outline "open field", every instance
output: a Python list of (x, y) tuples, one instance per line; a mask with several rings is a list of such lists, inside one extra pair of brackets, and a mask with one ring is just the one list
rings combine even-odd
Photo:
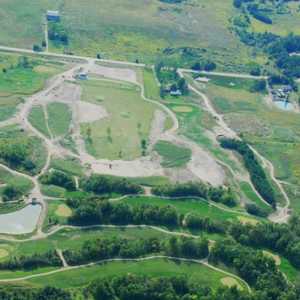
[(191, 158), (191, 154), (192, 154), (190, 149), (178, 146), (169, 142), (163, 141), (157, 141), (159, 142), (155, 144), (154, 149), (162, 158), (161, 166), (166, 167), (166, 168), (183, 167), (189, 162)]
[(24, 56), (16, 55), (4, 54), (0, 53), (0, 70), (1, 68), (0, 77), (0, 122), (11, 117), (16, 113), (18, 105), (24, 103), (26, 97), (40, 90), (44, 85), (46, 81), (50, 76), (54, 75), (59, 71), (63, 69), (63, 64), (28, 57), (24, 60)]
[[(154, 62), (157, 57), (161, 56), (164, 49), (168, 48), (176, 50), (163, 54), (170, 61), (190, 63), (194, 59), (193, 55), (186, 54), (182, 55), (182, 47), (189, 47), (194, 48), (198, 59), (203, 57), (215, 60), (222, 65), (231, 68), (243, 68), (243, 64), (252, 59), (248, 50), (229, 29), (230, 19), (235, 12), (230, 0), (223, 1), (219, 0), (209, 3), (203, 0), (177, 4), (169, 4), (154, 0), (152, 1), (126, 0), (100, 1), (90, 0), (84, 3), (78, 0), (67, 2), (60, 0), (55, 1), (45, 0), (24, 5), (20, 0), (6, 1), (1, 2), (1, 24), (2, 32), (0, 36), (0, 44), (32, 48), (33, 44), (41, 44), (43, 37), (43, 16), (47, 9), (59, 9), (63, 17), (61, 21), (62, 26), (68, 34), (69, 43), (66, 47), (69, 52), (94, 56), (99, 53), (106, 58), (110, 57), (117, 59), (133, 61), (137, 59), (144, 62)], [(63, 51), (65, 47), (63, 44), (50, 42), (50, 51)]]
[(69, 106), (63, 103), (54, 102), (47, 105), (48, 118), (48, 122), (49, 126), (51, 132), (54, 137), (66, 135), (68, 132), (70, 125), (72, 117), (72, 114), (70, 109)]
[(50, 168), (53, 168), (76, 176), (80, 176), (84, 174), (83, 169), (83, 168), (78, 160), (73, 158), (66, 157), (62, 159), (63, 158), (54, 158), (56, 157), (52, 158), (50, 165)]
[[(282, 111), (272, 106), (264, 93), (254, 93), (246, 89), (245, 85), (251, 86), (251, 82), (237, 84), (234, 86), (225, 86), (224, 82), (229, 79), (222, 78), (216, 81), (214, 77), (202, 90), (208, 95), (217, 111), (224, 115), (226, 122), (250, 144), (254, 146), (259, 152), (273, 163), (275, 168), (277, 178), (287, 181), (293, 184), (300, 184), (299, 160), (300, 126), (299, 116), (297, 113)], [(299, 205), (293, 201), (291, 206), (298, 209)], [(246, 78), (242, 81), (248, 81)]]
[(287, 4), (288, 9), (286, 12), (281, 14), (277, 13), (270, 13), (269, 15), (272, 19), (273, 22), (272, 25), (269, 25), (254, 19), (255, 18), (251, 18), (251, 24), (252, 29), (256, 32), (271, 32), (275, 34), (282, 35), (287, 35), (292, 32), (295, 34), (300, 34), (300, 18), (299, 3), (296, 1), (292, 1)]
[(178, 211), (180, 213), (184, 215), (190, 213), (194, 213), (202, 217), (206, 217), (211, 218), (217, 220), (237, 220), (240, 215), (237, 213), (230, 212), (222, 210), (210, 204), (204, 200), (196, 199), (195, 200), (191, 199), (182, 200), (172, 199), (162, 199), (158, 197), (129, 197), (121, 201), (130, 204), (134, 206), (139, 206), (145, 204), (156, 205), (160, 207), (170, 205), (175, 207)]
[[(25, 170), (24, 165), (14, 165), (15, 168), (28, 173), (37, 174), (42, 168), (45, 164), (47, 155), (45, 147), (41, 140), (38, 137), (30, 135), (24, 132), (20, 127), (16, 126), (9, 126), (1, 128), (0, 133), (0, 139), (2, 142), (3, 152), (6, 149), (11, 149), (10, 152), (14, 147), (18, 147), (18, 151), (22, 153), (27, 160), (33, 162), (33, 168)], [(4, 164), (10, 164), (4, 155), (1, 159)]]
[(130, 160), (141, 156), (142, 152), (141, 144), (143, 139), (147, 141), (150, 133), (151, 124), (154, 112), (156, 108), (154, 104), (148, 103), (140, 97), (140, 90), (137, 86), (126, 84), (97, 80), (99, 81), (89, 81), (82, 84), (83, 90), (82, 100), (102, 106), (107, 110), (109, 116), (103, 119), (89, 123), (82, 123), (81, 128), (81, 132), (84, 136), (88, 152), (97, 158), (119, 159)]
[(33, 126), (43, 134), (48, 137), (50, 137), (50, 134), (46, 124), (46, 121), (44, 113), (42, 106), (34, 106), (30, 112), (28, 119), (32, 125)]
[[(143, 275), (154, 277), (168, 277), (176, 275), (183, 275), (188, 276), (191, 281), (192, 282), (207, 286), (214, 288), (222, 286), (221, 280), (225, 275), (200, 264), (173, 261), (162, 259), (154, 259), (149, 261), (139, 262), (112, 262), (75, 270), (59, 273), (45, 277), (28, 280), (29, 282), (35, 285), (42, 286), (45, 284), (45, 278), (47, 279), (47, 284), (52, 286), (61, 287), (81, 287), (86, 285), (91, 280), (95, 279), (108, 278), (114, 276), (115, 274), (122, 275), (130, 274)], [(241, 283), (243, 287), (245, 286)]]
[[(29, 179), (19, 176), (14, 175), (9, 172), (3, 168), (1, 166), (0, 169), (0, 184), (4, 184), (11, 185), (15, 186), (22, 194), (27, 194), (33, 186), (31, 181)], [(1, 187), (0, 189), (0, 197), (1, 195)]]

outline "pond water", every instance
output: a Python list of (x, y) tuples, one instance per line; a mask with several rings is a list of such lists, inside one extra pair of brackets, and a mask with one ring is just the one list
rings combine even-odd
[(294, 108), (292, 104), (288, 102), (284, 101), (276, 101), (274, 102), (277, 107), (283, 110), (292, 111)]
[(0, 233), (11, 234), (22, 234), (31, 233), (36, 227), (41, 211), (41, 206), (37, 204), (35, 205), (28, 205), (22, 209), (11, 213), (5, 214), (0, 214)]

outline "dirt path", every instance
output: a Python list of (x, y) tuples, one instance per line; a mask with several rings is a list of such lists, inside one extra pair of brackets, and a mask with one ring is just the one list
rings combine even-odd
[[(281, 183), (275, 176), (275, 170), (273, 164), (264, 157), (255, 149), (249, 145), (251, 149), (255, 154), (262, 162), (263, 166), (267, 168), (273, 181), (279, 188), (286, 202), (285, 207), (278, 207), (275, 213), (271, 214), (269, 218), (272, 222), (279, 223), (286, 223), (290, 217), (289, 208), (290, 204), (290, 200)], [(223, 135), (229, 138), (234, 138), (240, 140), (239, 136), (230, 128), (224, 120), (222, 115), (219, 114), (214, 108), (210, 100), (206, 95), (195, 88), (189, 84), (189, 87), (192, 91), (201, 96), (204, 101), (205, 105), (209, 111), (218, 123), (218, 124), (224, 131)], [(251, 186), (253, 187), (256, 194), (260, 194), (256, 190), (251, 181)], [(182, 70), (179, 70), (179, 75), (183, 77), (184, 76)], [(259, 195), (260, 199), (263, 200), (261, 196)], [(265, 200), (264, 203), (268, 203)]]
[(61, 261), (64, 268), (70, 267), (69, 266), (66, 260), (65, 259), (65, 258), (61, 249), (56, 249), (57, 254), (59, 257)]

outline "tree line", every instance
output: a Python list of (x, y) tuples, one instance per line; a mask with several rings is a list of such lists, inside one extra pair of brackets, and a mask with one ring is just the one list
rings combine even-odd
[(300, 295), (296, 288), (287, 281), (282, 272), (279, 271), (273, 259), (263, 254), (263, 252), (243, 246), (231, 239), (221, 241), (217, 241), (213, 248), (211, 249), (209, 259), (211, 263), (224, 265), (236, 271), (240, 277), (242, 277), (254, 290), (254, 299), (265, 299), (280, 300), (284, 299), (286, 300), (290, 299), (294, 300), (299, 299)]
[(287, 258), (293, 266), (299, 269), (300, 267), (300, 216), (293, 216), (290, 220), (288, 224), (260, 223), (255, 226), (249, 224), (245, 225), (239, 224), (231, 224), (229, 228), (229, 233), (235, 240), (244, 245), (259, 248), (266, 248), (278, 253), (279, 253)]
[(113, 299), (118, 300), (165, 300), (169, 299), (176, 300), (252, 300), (253, 298), (245, 292), (239, 291), (236, 287), (230, 288), (223, 287), (218, 289), (214, 289), (191, 280), (186, 276), (155, 277), (130, 274), (120, 276), (114, 276), (113, 278), (101, 280), (96, 280), (89, 285), (85, 290), (86, 294), (91, 296), (95, 300), (109, 300)]
[(195, 239), (184, 237), (174, 237), (167, 239), (151, 238), (139, 239), (117, 238), (118, 237), (106, 238), (102, 237), (94, 240), (89, 240), (84, 243), (80, 249), (76, 250), (67, 250), (63, 252), (64, 257), (70, 265), (75, 265), (84, 264), (95, 261), (117, 258), (137, 258), (144, 257), (148, 255), (163, 255), (175, 257), (181, 257), (195, 259), (202, 259), (208, 256), (209, 251), (208, 246), (208, 241), (205, 239)]
[(226, 188), (227, 187), (218, 187), (208, 186), (203, 183), (193, 182), (186, 183), (180, 183), (169, 185), (163, 185), (152, 188), (152, 193), (159, 196), (176, 197), (199, 197), (204, 199), (208, 201), (212, 201), (221, 203), (228, 206), (232, 207), (236, 205), (236, 199), (234, 194), (230, 187)]
[(0, 264), (0, 270), (17, 270), (21, 269), (26, 270), (30, 270), (43, 267), (58, 267), (62, 266), (62, 265), (61, 261), (56, 252), (57, 251), (52, 250), (44, 253), (34, 253), (33, 255), (27, 256), (23, 255), (17, 256), (13, 256), (7, 260), (1, 261)]
[(221, 138), (220, 144), (223, 148), (233, 150), (238, 152), (243, 158), (244, 164), (250, 175), (252, 183), (258, 192), (268, 203), (272, 205), (273, 208), (276, 208), (276, 203), (275, 194), (273, 189), (266, 175), (264, 170), (259, 163), (255, 155), (246, 142), (233, 139)]

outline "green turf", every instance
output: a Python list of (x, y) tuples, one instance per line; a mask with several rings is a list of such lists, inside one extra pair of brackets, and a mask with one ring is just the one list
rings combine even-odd
[[(292, 184), (300, 184), (300, 163), (299, 159), (300, 135), (300, 123), (298, 113), (285, 112), (278, 109), (267, 104), (264, 94), (249, 92), (244, 86), (228, 87), (223, 84), (211, 80), (202, 91), (207, 94), (211, 100), (217, 111), (223, 114), (226, 121), (230, 127), (243, 136), (243, 138), (255, 148), (263, 155), (272, 162), (275, 168), (275, 174), (277, 178), (287, 181)], [(299, 208), (298, 202), (293, 199), (291, 206), (298, 210)], [(282, 197), (274, 184), (278, 201), (282, 201)], [(221, 76), (219, 76), (222, 83), (225, 79)], [(250, 85), (252, 80), (248, 80)]]
[[(213, 270), (205, 266), (193, 263), (178, 262), (161, 259), (152, 260), (143, 262), (113, 262), (66, 272), (54, 274), (46, 277), (47, 284), (49, 285), (63, 288), (68, 287), (82, 287), (92, 280), (115, 276), (116, 274), (121, 275), (131, 274), (144, 275), (155, 277), (168, 277), (176, 275), (183, 275), (187, 276), (191, 282), (197, 283), (203, 286), (209, 286), (212, 288), (216, 288), (222, 286), (220, 281), (225, 275), (219, 272)], [(38, 278), (32, 279), (28, 282), (41, 286), (45, 285), (45, 277), (43, 278)]]
[(46, 123), (44, 112), (42, 106), (33, 106), (28, 117), (29, 122), (37, 129), (43, 134), (47, 137), (51, 137), (50, 136)]
[[(88, 152), (97, 158), (120, 159), (130, 160), (142, 156), (142, 139), (147, 140), (150, 132), (152, 119), (156, 106), (143, 100), (140, 95), (140, 89), (136, 86), (129, 84), (104, 81), (99, 80), (95, 81), (90, 81), (82, 83), (83, 91), (82, 100), (103, 106), (108, 111), (109, 117), (90, 123), (84, 123), (81, 127), (81, 131), (85, 139)], [(90, 128), (90, 136), (88, 134)]]
[(161, 100), (160, 96), (160, 92), (159, 88), (158, 83), (155, 79), (154, 72), (151, 68), (144, 68), (143, 71), (143, 79), (145, 90), (145, 96), (150, 99), (157, 100)]
[(58, 158), (54, 158), (51, 160), (50, 167), (51, 167), (55, 169), (60, 170), (64, 172), (69, 173), (76, 176), (82, 176), (83, 174), (83, 168), (78, 160), (71, 158), (63, 158), (65, 159)]
[(72, 116), (71, 110), (68, 105), (67, 105), (63, 103), (54, 102), (47, 105), (48, 117), (48, 121), (49, 127), (51, 132), (54, 137), (66, 135), (67, 134), (69, 129)]
[(33, 183), (28, 179), (24, 177), (20, 176), (17, 176), (11, 173), (4, 169), (5, 168), (0, 167), (0, 183), (3, 184), (7, 184), (12, 185), (16, 187), (24, 194), (28, 193), (33, 187)]
[(154, 145), (154, 149), (162, 158), (161, 166), (168, 168), (181, 167), (182, 167), (186, 165), (191, 159), (191, 155), (192, 153), (190, 149), (178, 146), (169, 142), (165, 141), (159, 141)]
[(143, 204), (147, 204), (156, 205), (160, 207), (170, 205), (175, 206), (179, 213), (184, 215), (191, 212), (196, 214), (202, 217), (209, 217), (216, 220), (234, 220), (238, 218), (239, 214), (225, 211), (211, 205), (204, 200), (198, 200), (188, 199), (184, 200), (166, 199), (162, 199), (158, 197), (129, 197), (121, 201), (130, 204), (134, 206), (139, 206)]
[(249, 183), (245, 182), (241, 182), (240, 185), (242, 191), (247, 198), (251, 201), (257, 205), (261, 208), (269, 212), (273, 211), (272, 210), (272, 208), (263, 202), (257, 195), (253, 190)]
[(58, 186), (50, 185), (41, 185), (41, 191), (43, 195), (50, 197), (60, 198), (64, 198), (66, 190), (63, 188)]

